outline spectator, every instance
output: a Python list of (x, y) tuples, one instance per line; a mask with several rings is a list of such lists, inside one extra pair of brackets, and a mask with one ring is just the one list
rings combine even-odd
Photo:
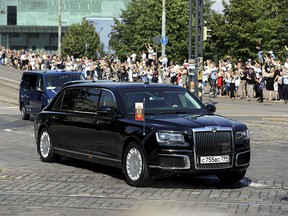
[(265, 83), (264, 78), (262, 75), (262, 73), (259, 73), (259, 76), (256, 81), (257, 83), (258, 89), (260, 93), (260, 95), (259, 102), (263, 102), (263, 91), (265, 87)]
[(274, 77), (273, 79), (275, 70), (272, 66), (270, 68), (269, 66), (265, 68), (265, 72), (266, 84), (266, 90), (270, 91), (269, 92), (269, 99), (267, 100), (271, 100), (273, 99), (272, 97), (274, 89)]
[(247, 82), (247, 97), (249, 102), (252, 98), (254, 98), (254, 93), (255, 77), (255, 73), (253, 68), (249, 67), (248, 66), (248, 70), (246, 78)]
[(285, 70), (283, 74), (283, 96), (285, 104), (288, 102), (288, 69), (285, 69)]
[(145, 46), (148, 52), (148, 65), (151, 66), (153, 61), (154, 61), (154, 56), (153, 55), (154, 51), (152, 47), (151, 47), (149, 43), (147, 45), (145, 42)]

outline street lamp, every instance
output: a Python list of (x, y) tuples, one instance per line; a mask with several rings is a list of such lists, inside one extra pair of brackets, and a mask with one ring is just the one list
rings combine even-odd
[(62, 28), (61, 23), (61, 0), (58, 0), (58, 56), (61, 57), (61, 35), (62, 37), (61, 33), (62, 35), (61, 28)]
[[(166, 22), (166, 11), (165, 4), (165, 0), (162, 0), (162, 38), (164, 37), (166, 33), (165, 34)], [(162, 56), (166, 55), (165, 54), (165, 46), (166, 45), (162, 44)]]

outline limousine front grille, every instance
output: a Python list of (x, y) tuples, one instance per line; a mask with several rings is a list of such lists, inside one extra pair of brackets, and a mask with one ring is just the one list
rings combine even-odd
[[(229, 168), (232, 166), (233, 158), (233, 134), (231, 128), (213, 127), (201, 129), (193, 129), (194, 154), (195, 162), (195, 169), (218, 169)], [(213, 163), (200, 163), (200, 157), (204, 157), (206, 156), (229, 156), (229, 162)]]

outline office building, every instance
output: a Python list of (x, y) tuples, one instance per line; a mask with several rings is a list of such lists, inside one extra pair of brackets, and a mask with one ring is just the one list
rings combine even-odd
[[(58, 42), (58, 27), (61, 27), (61, 33), (64, 35), (68, 25), (77, 23), (81, 23), (84, 18), (88, 18), (89, 22), (94, 24), (106, 51), (108, 50), (109, 34), (111, 31), (111, 25), (113, 25), (113, 18), (119, 18), (122, 9), (125, 9), (126, 3), (132, 0), (0, 0), (0, 44), (6, 48), (19, 49), (45, 50), (49, 52), (57, 52)], [(59, 14), (59, 1), (60, 5), (61, 12)], [(59, 15), (61, 15), (61, 22), (59, 22)]]

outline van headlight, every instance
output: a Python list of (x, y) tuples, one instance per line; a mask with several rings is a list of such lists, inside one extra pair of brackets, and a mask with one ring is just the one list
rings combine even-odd
[(159, 144), (170, 145), (180, 145), (185, 143), (184, 137), (183, 134), (175, 132), (156, 132), (156, 137), (157, 141)]
[(250, 135), (248, 129), (245, 130), (239, 131), (238, 130), (235, 134), (235, 139), (238, 140), (245, 140), (250, 139)]

